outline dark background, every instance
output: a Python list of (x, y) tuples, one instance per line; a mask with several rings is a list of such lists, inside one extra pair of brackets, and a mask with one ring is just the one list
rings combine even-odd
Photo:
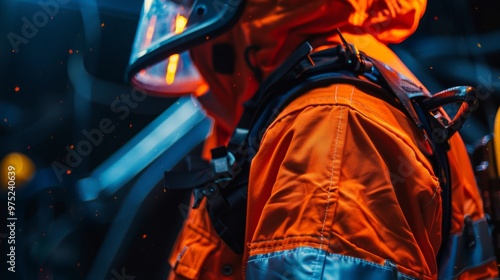
[[(2, 0), (0, 4), (0, 159), (12, 152), (22, 153), (32, 160), (37, 170), (36, 179), (17, 187), (18, 207), (16, 274), (7, 273), (4, 258), (7, 251), (6, 228), (0, 228), (1, 254), (0, 279), (83, 279), (94, 264), (94, 259), (128, 189), (124, 187), (115, 197), (93, 203), (84, 203), (77, 198), (74, 182), (84, 177), (168, 107), (174, 100), (149, 96), (122, 121), (110, 109), (110, 104), (121, 95), (130, 93), (133, 89), (122, 80), (128, 60), (142, 3), (138, 0), (61, 0), (57, 12), (26, 42), (20, 44), (16, 53), (8, 37), (12, 32), (21, 35), (24, 17), (32, 21), (35, 14), (41, 10), (37, 0), (13, 1)], [(431, 92), (462, 84), (474, 86), (480, 94), (481, 104), (460, 132), (471, 151), (482, 136), (491, 133), (495, 114), (499, 104), (500, 74), (499, 68), (500, 21), (492, 0), (431, 1), (417, 32), (402, 44), (391, 46)], [(141, 207), (127, 233), (127, 239), (118, 252), (109, 255), (114, 262), (104, 279), (132, 279), (164, 279), (168, 271), (167, 258), (169, 248), (185, 211), (186, 193), (165, 193), (159, 181), (152, 193), (143, 201), (138, 201)], [(112, 119), (116, 129), (103, 140), (81, 164), (65, 173), (62, 182), (53, 179), (51, 164), (55, 161), (64, 163), (67, 152), (65, 148), (82, 140), (81, 130), (95, 128), (103, 117)], [(6, 189), (2, 187), (0, 194), (2, 202), (0, 218), (3, 224), (6, 205)]]

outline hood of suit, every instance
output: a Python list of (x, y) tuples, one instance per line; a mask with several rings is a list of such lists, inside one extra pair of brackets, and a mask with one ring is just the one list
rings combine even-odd
[[(258, 87), (259, 81), (252, 69), (258, 69), (264, 79), (278, 66), (301, 44), (307, 41), (316, 49), (339, 43), (335, 30), (339, 28), (348, 40), (366, 53), (391, 65), (396, 64), (395, 68), (410, 76), (412, 75), (386, 45), (403, 41), (415, 31), (426, 7), (426, 0), (379, 0), (347, 0), (343, 1), (327, 0), (248, 0), (241, 18), (227, 33), (190, 50), (194, 62), (211, 89), (211, 93), (201, 99), (210, 115), (216, 120), (216, 128), (225, 135), (216, 142), (224, 143), (224, 139), (230, 135), (242, 113), (242, 104), (251, 97)], [(223, 64), (222, 68), (216, 64)], [(222, 73), (219, 68), (225, 69)]]

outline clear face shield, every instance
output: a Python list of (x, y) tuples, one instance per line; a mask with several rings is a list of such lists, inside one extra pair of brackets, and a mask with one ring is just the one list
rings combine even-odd
[(197, 96), (204, 94), (209, 88), (191, 60), (188, 50), (193, 47), (227, 30), (237, 19), (243, 9), (243, 0), (228, 0), (224, 1), (218, 0), (145, 0), (143, 6), (132, 51), (126, 78), (135, 86), (140, 88), (151, 94), (174, 96), (193, 94)]
[[(180, 34), (185, 30), (191, 9), (193, 1), (176, 1), (154, 0), (145, 0), (142, 11), (131, 55), (130, 65), (156, 48), (164, 41), (176, 35)], [(207, 88), (206, 84), (196, 68), (192, 62), (188, 50), (180, 53), (176, 53), (163, 57), (163, 59), (141, 70), (131, 77), (131, 81), (133, 85), (141, 88), (152, 94), (167, 95), (181, 95), (191, 93), (198, 95), (203, 94)]]

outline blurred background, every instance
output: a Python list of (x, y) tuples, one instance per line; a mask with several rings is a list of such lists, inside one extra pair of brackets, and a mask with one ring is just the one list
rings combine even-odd
[[(145, 95), (129, 86), (123, 80), (143, 0), (0, 0), (0, 220), (2, 224), (0, 228), (0, 279), (164, 279), (168, 272), (167, 257), (178, 228), (186, 214), (188, 192), (165, 192), (161, 178), (164, 171), (190, 165), (189, 156), (199, 152), (201, 142), (210, 127), (210, 122), (199, 109), (199, 105), (190, 98), (170, 99)], [(471, 151), (481, 137), (492, 132), (494, 118), (500, 102), (500, 24), (491, 0), (436, 0), (430, 2), (417, 32), (402, 44), (391, 46), (430, 91), (435, 92), (457, 85), (471, 85), (478, 90), (481, 104), (460, 132)], [(6, 228), (8, 217), (16, 217), (15, 242), (16, 274), (6, 271), (9, 264), (4, 261), (9, 251), (10, 229)], [(6, 176), (8, 165), (16, 165), (15, 208), (12, 216), (8, 211), (8, 181)], [(109, 179), (97, 181), (97, 177)]]

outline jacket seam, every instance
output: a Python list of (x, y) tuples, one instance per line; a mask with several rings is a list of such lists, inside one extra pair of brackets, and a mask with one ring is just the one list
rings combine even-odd
[[(323, 106), (329, 106), (333, 107), (338, 106), (342, 108), (347, 107), (363, 116), (366, 119), (376, 123), (381, 126), (389, 133), (394, 136), (406, 146), (411, 151), (416, 154), (413, 148), (409, 145), (407, 140), (401, 138), (399, 134), (394, 132), (390, 127), (384, 117), (363, 104), (354, 100), (349, 100), (351, 104), (343, 103), (338, 103), (337, 96), (331, 96), (331, 97), (321, 97), (311, 98), (310, 101), (317, 100), (329, 100), (320, 104), (307, 104), (296, 109), (288, 112), (277, 119), (267, 128), (270, 129), (277, 123), (283, 119), (297, 111), (301, 111), (308, 107)], [(429, 175), (435, 177), (433, 173), (432, 169), (427, 168), (423, 163), (420, 157), (415, 157), (416, 161), (420, 163), (424, 169), (428, 171)], [(378, 119), (375, 119), (367, 115), (362, 111), (355, 107), (355, 105), (359, 106), (371, 112)], [(330, 99), (333, 97), (334, 101)]]
[(253, 241), (252, 240), (251, 244), (265, 243), (269, 242), (286, 240), (289, 239), (294, 239), (302, 237), (310, 237), (320, 239), (321, 237), (322, 236), (312, 235), (295, 235), (291, 236), (286, 236), (288, 237), (270, 239)]
[(324, 248), (323, 247), (324, 237), (324, 231), (328, 215), (328, 213), (330, 206), (330, 202), (331, 192), (333, 184), (333, 178), (335, 171), (335, 162), (337, 159), (338, 154), (339, 142), (341, 130), (344, 111), (344, 107), (342, 107), (340, 113), (340, 115), (338, 121), (336, 137), (332, 160), (331, 159), (330, 177), (328, 189), (328, 193), (325, 211), (323, 222), (320, 235), (321, 235), (321, 240), (320, 249)]

